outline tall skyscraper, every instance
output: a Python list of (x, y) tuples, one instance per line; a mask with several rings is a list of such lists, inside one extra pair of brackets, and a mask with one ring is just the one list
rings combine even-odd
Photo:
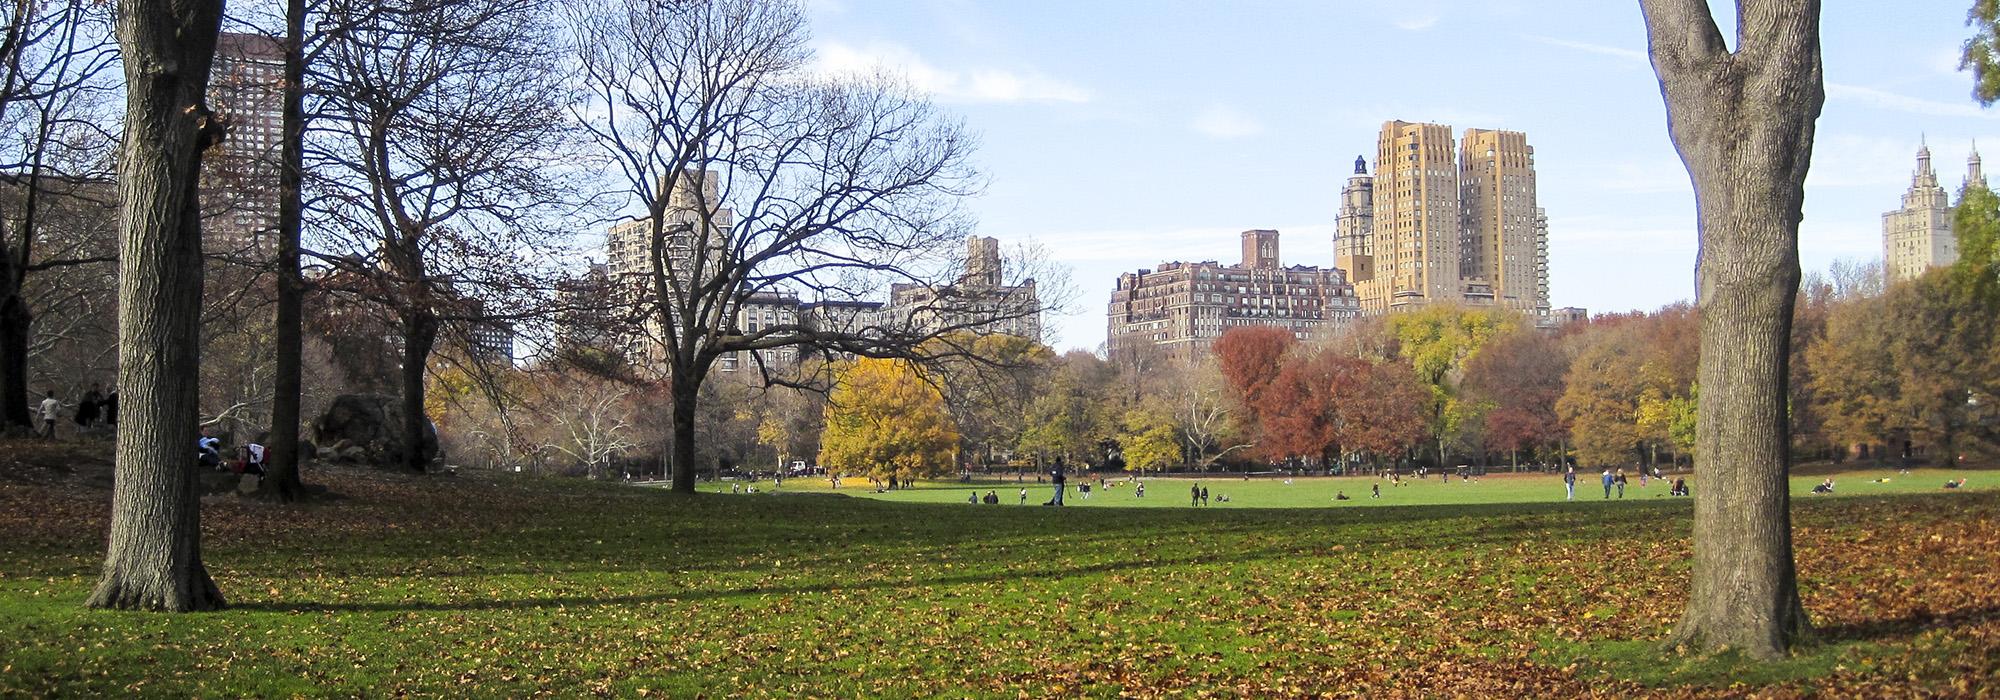
[(1380, 130), (1375, 176), (1367, 176), (1365, 159), (1357, 159), (1355, 172), (1343, 189), (1336, 227), (1336, 263), (1354, 283), (1364, 313), (1375, 314), (1417, 308), (1434, 303), (1497, 304), (1536, 316), (1548, 312), (1547, 217), (1537, 205), (1533, 152), (1523, 133), (1469, 128), (1455, 147), (1449, 126), (1390, 121)]
[(1460, 300), (1461, 216), (1457, 164), (1449, 126), (1393, 121), (1385, 123), (1378, 138), (1377, 170), (1373, 188), (1374, 207), (1372, 241), (1375, 268), (1373, 278), (1357, 286), (1364, 311), (1376, 313)]
[[(1917, 167), (1910, 187), (1902, 197), (1902, 208), (1883, 214), (1884, 270), (1886, 280), (1891, 283), (1915, 278), (1931, 267), (1951, 265), (1958, 257), (1952, 222), (1953, 211), (1948, 193), (1939, 183), (1931, 165), (1931, 152), (1925, 144), (1917, 151)], [(1968, 160), (1967, 182), (1984, 182), (1976, 149)]]
[(218, 37), (209, 97), (217, 114), (227, 122), (229, 131), (217, 155), (206, 160), (203, 191), (204, 239), (209, 252), (261, 253), (270, 243), (277, 221), (277, 182), (281, 159), (283, 100), (283, 48), (279, 39), (261, 35), (225, 32)]
[(1459, 273), (1470, 289), (1482, 281), (1492, 295), (1491, 302), (1503, 307), (1534, 314), (1547, 310), (1545, 275), (1545, 220), (1537, 206), (1533, 150), (1522, 132), (1467, 129), (1460, 140), (1460, 203), (1464, 222)]

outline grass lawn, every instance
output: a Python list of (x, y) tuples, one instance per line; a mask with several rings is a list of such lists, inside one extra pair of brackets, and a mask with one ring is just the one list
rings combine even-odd
[[(1099, 489), (1096, 474), (1071, 477), (1066, 493), (1066, 505), (1080, 507), (1190, 507), (1190, 486), (1198, 484), (1210, 489), (1209, 509), (1287, 508), (1355, 508), (1384, 506), (1561, 503), (1566, 497), (1560, 474), (1493, 474), (1476, 480), (1404, 477), (1401, 487), (1374, 477), (1324, 477), (1304, 478), (1219, 476), (1208, 478), (1145, 478), (1146, 496), (1138, 497), (1130, 474), (1104, 474), (1108, 488)], [(865, 479), (847, 478), (836, 491), (825, 478), (793, 478), (776, 487), (768, 479), (756, 483), (758, 495), (821, 492), (899, 502), (965, 504), (969, 495), (995, 491), (1004, 506), (1021, 506), (1020, 490), (1028, 490), (1027, 505), (1039, 505), (1051, 499), (1052, 484), (1036, 482), (1032, 473), (1019, 482), (1015, 478), (923, 481), (913, 488), (878, 493)], [(1791, 481), (1795, 500), (1941, 492), (1944, 481), (1966, 478), (1966, 490), (2000, 490), (2000, 473), (1971, 470), (1918, 469), (1905, 476), (1890, 468), (1794, 476)], [(1609, 501), (1631, 503), (1669, 500), (1670, 481), (1677, 477), (1686, 478), (1691, 490), (1700, 487), (1697, 478), (1683, 472), (1642, 485), (1636, 474), (1628, 474), (1628, 484), (1622, 498), (1614, 488)], [(1580, 503), (1606, 502), (1599, 472), (1579, 473), (1575, 500)], [(1812, 494), (1813, 487), (1830, 476), (1836, 480), (1835, 495)], [(731, 494), (734, 482), (702, 483), (703, 492)], [(1076, 488), (1087, 480), (1095, 492), (1086, 500)], [(1381, 497), (1371, 497), (1371, 487), (1380, 485)], [(1335, 499), (1341, 492), (1350, 497), (1346, 502)], [(1227, 495), (1227, 504), (1215, 499)]]
[[(233, 607), (215, 614), (167, 615), (83, 610), (107, 528), (108, 494), (77, 463), (0, 463), (0, 696), (256, 695), (691, 696), (1241, 696), (1246, 695), (1497, 696), (1818, 694), (1833, 697), (1987, 694), (2000, 687), (2000, 571), (1992, 552), (2000, 521), (2000, 490), (1798, 499), (1797, 543), (1805, 601), (1825, 640), (1776, 666), (1663, 654), (1655, 647), (1685, 601), (1690, 507), (1685, 499), (1628, 498), (1621, 504), (1499, 503), (1344, 509), (1321, 507), (1311, 489), (1345, 488), (1335, 481), (1229, 487), (1243, 499), (1313, 499), (1313, 508), (1000, 508), (810, 494), (732, 497), (486, 474), (434, 477), (338, 470), (308, 473), (339, 496), (296, 508), (216, 496), (205, 504), (206, 560)], [(1404, 493), (1531, 493), (1546, 502), (1553, 479), (1403, 486)], [(1187, 495), (1162, 481), (1160, 502)], [(970, 489), (937, 488), (944, 502)]]

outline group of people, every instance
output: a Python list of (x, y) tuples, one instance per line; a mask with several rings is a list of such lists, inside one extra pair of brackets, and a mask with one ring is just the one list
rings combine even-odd
[[(89, 430), (101, 425), (117, 425), (119, 395), (115, 387), (106, 394), (99, 383), (93, 383), (77, 405), (72, 419), (83, 430)], [(34, 409), (41, 421), (41, 428), (36, 435), (45, 439), (54, 439), (57, 422), (66, 406), (53, 390), (49, 390)]]
[(221, 451), (223, 440), (211, 434), (208, 428), (203, 428), (197, 440), (197, 457), (199, 464), (220, 471), (229, 471), (240, 474), (247, 474), (261, 477), (266, 474), (267, 451), (265, 446), (255, 441), (247, 442), (241, 446), (237, 459), (225, 461)]
[[(1600, 475), (1600, 481), (1605, 499), (1612, 499), (1615, 493), (1617, 498), (1623, 498), (1629, 482), (1624, 468), (1605, 468)], [(1562, 477), (1566, 492), (1566, 500), (1574, 500), (1578, 476), (1574, 466), (1565, 467)], [(1685, 478), (1676, 478), (1671, 486), (1669, 496), (1689, 496)], [(1641, 486), (1646, 485), (1648, 473), (1647, 469), (1641, 469)], [(1652, 478), (1663, 478), (1655, 467), (1651, 472)]]

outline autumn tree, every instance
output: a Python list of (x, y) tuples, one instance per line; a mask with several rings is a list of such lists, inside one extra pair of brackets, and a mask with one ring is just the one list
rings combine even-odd
[(121, 196), (119, 384), (124, 394), (119, 422), (110, 532), (102, 575), (88, 601), (88, 606), (182, 612), (220, 608), (225, 602), (202, 562), (195, 457), (186, 442), (195, 432), (198, 399), (192, 378), (200, 366), (197, 339), (202, 275), (200, 214), (197, 193), (203, 151), (219, 141), (223, 132), (206, 105), (206, 89), (222, 13), (220, 0), (121, 0), (115, 24), (127, 83), (126, 133), (117, 167)]
[(1266, 395), (1284, 367), (1285, 357), (1298, 342), (1290, 330), (1267, 326), (1241, 326), (1230, 329), (1215, 341), (1212, 350), (1217, 366), (1230, 389), (1236, 405), (1242, 409), (1237, 414), (1239, 421), (1238, 430), (1250, 436), (1249, 440), (1254, 443), (1262, 432), (1259, 424), (1264, 411), (1271, 406)]
[(1564, 389), (1564, 377), (1569, 368), (1569, 357), (1551, 334), (1525, 327), (1491, 339), (1480, 353), (1467, 361), (1461, 388), (1466, 401), (1487, 406), (1484, 414), (1486, 446), (1506, 452), (1517, 467), (1520, 452), (1554, 446), (1566, 437), (1565, 424), (1555, 409)]
[(1705, 481), (1695, 498), (1693, 586), (1686, 611), (1672, 635), (1672, 644), (1699, 649), (1736, 649), (1760, 658), (1777, 658), (1811, 631), (1798, 595), (1789, 516), (1789, 441), (1786, 408), (1791, 319), (1799, 277), (1797, 238), (1816, 122), (1824, 97), (1819, 37), (1820, 4), (1815, 0), (1739, 0), (1733, 52), (1706, 5), (1698, 0), (1641, 0), (1651, 55), (1665, 101), (1669, 132), (1692, 179), (1699, 214), (1698, 301), (1701, 310), (1700, 395), (1696, 466)]
[(1513, 314), (1499, 309), (1471, 310), (1447, 306), (1432, 306), (1415, 312), (1395, 315), (1388, 320), (1388, 330), (1393, 336), (1400, 356), (1412, 366), (1430, 394), (1429, 404), (1431, 433), (1436, 445), (1437, 465), (1445, 467), (1452, 446), (1474, 428), (1488, 405), (1466, 399), (1459, 389), (1466, 363), (1476, 356), (1490, 339), (1518, 327), (1521, 321)]
[[(578, 85), (587, 97), (574, 111), (578, 123), (599, 146), (610, 187), (635, 214), (645, 268), (634, 280), (638, 316), (647, 328), (674, 400), (673, 490), (694, 491), (695, 420), (704, 386), (720, 356), (745, 351), (796, 348), (800, 353), (931, 360), (942, 354), (970, 355), (952, 336), (1036, 316), (1062, 298), (1048, 277), (1017, 255), (999, 270), (974, 270), (956, 262), (970, 224), (959, 202), (983, 184), (969, 161), (974, 145), (959, 123), (939, 113), (924, 96), (889, 78), (866, 75), (829, 76), (812, 71), (804, 11), (795, 1), (717, 0), (665, 3), (646, 0), (573, 2)], [(778, 322), (752, 330), (733, 327), (741, 302), (756, 292), (784, 290), (822, 302), (858, 302), (882, 289), (896, 289), (896, 317), (854, 328)], [(1031, 296), (1026, 281), (1041, 277)]]
[(838, 371), (835, 387), (829, 397), (819, 459), (832, 473), (865, 474), (874, 477), (908, 479), (942, 474), (952, 469), (959, 436), (945, 409), (942, 392), (922, 378), (908, 360), (862, 358)]
[(1029, 404), (1019, 448), (1038, 457), (1063, 457), (1073, 463), (1092, 463), (1101, 441), (1113, 437), (1118, 430), (1118, 421), (1129, 406), (1122, 402), (1122, 394), (1108, 390), (1115, 385), (1116, 369), (1097, 357), (1081, 351), (1073, 351), (1058, 358), (1052, 376), (1039, 388), (1040, 394)]
[(1179, 439), (1172, 419), (1156, 408), (1136, 408), (1127, 412), (1121, 421), (1118, 439), (1126, 469), (1137, 472), (1157, 471), (1180, 463), (1182, 456)]
[[(390, 311), (401, 346), (402, 436), (406, 445), (421, 445), (429, 428), (424, 410), (425, 374), (440, 338), (450, 328), (505, 319), (547, 285), (545, 256), (554, 252), (553, 222), (545, 219), (553, 204), (568, 196), (555, 172), (564, 157), (566, 92), (554, 45), (552, 3), (548, 0), (460, 0), (456, 2), (344, 0), (329, 3), (323, 11), (347, 29), (330, 40), (317, 68), (325, 98), (316, 113), (329, 137), (315, 140), (306, 156), (331, 245), (348, 253), (324, 258), (342, 274), (359, 280), (348, 289)], [(406, 469), (425, 469), (422, 450), (406, 448)]]

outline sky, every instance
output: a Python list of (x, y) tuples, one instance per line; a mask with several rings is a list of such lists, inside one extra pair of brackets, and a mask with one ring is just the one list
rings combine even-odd
[[(808, 0), (817, 60), (829, 72), (883, 67), (901, 73), (979, 136), (978, 163), (990, 183), (968, 206), (979, 218), (979, 233), (1011, 243), (1038, 242), (1069, 268), (1076, 296), (1066, 314), (1044, 318), (1054, 347), (1094, 349), (1105, 340), (1107, 304), (1118, 274), (1177, 260), (1239, 261), (1241, 230), (1279, 229), (1284, 263), (1331, 266), (1338, 195), (1358, 154), (1373, 159), (1379, 125), (1393, 119), (1525, 132), (1536, 151), (1539, 203), (1550, 216), (1551, 304), (1604, 312), (1654, 308), (1692, 296), (1696, 240), (1692, 188), (1671, 142), (1636, 0), (1232, 0)], [(1971, 75), (1956, 70), (1968, 0), (1826, 2), (1821, 27), (1828, 100), (1818, 123), (1800, 242), (1803, 268), (1824, 271), (1835, 259), (1880, 259), (1880, 215), (1901, 205), (1920, 142), (1927, 142), (1944, 185), (1955, 192), (1975, 139), (2000, 156), (2000, 114), (1970, 100)], [(1725, 34), (1733, 36), (1733, 3), (1713, 2)]]

